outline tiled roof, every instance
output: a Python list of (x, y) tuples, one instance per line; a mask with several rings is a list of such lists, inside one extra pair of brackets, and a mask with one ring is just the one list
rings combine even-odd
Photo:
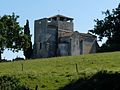
[(85, 37), (96, 37), (96, 36), (89, 33), (80, 33), (79, 32), (80, 36)]
[(65, 32), (63, 33), (59, 33), (59, 37), (68, 37), (73, 36), (71, 35), (75, 32)]
[[(88, 33), (81, 33), (77, 32), (79, 36), (80, 36), (80, 40), (82, 38), (88, 38), (88, 37), (92, 38), (96, 38), (97, 37), (93, 35)], [(70, 37), (74, 34), (77, 33), (75, 32), (62, 32), (64, 33), (59, 33), (58, 37)]]

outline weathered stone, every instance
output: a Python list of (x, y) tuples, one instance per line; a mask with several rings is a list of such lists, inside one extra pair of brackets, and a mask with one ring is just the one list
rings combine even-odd
[(45, 18), (37, 20), (35, 20), (34, 35), (34, 58), (49, 57), (60, 56), (77, 55), (83, 54), (94, 53), (96, 52), (96, 48), (97, 42), (96, 37), (88, 33), (88, 34), (83, 33), (79, 33), (79, 32), (73, 30), (73, 18), (71, 18), (61, 15), (57, 15), (49, 18)]

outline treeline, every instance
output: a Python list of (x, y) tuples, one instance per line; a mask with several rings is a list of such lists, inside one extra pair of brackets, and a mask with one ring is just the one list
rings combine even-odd
[(1, 59), (1, 55), (4, 51), (5, 49), (12, 50), (14, 52), (18, 52), (19, 50), (23, 50), (24, 52), (24, 56), (25, 54), (26, 59), (30, 59), (32, 55), (32, 45), (30, 31), (29, 26), (29, 22), (27, 19), (26, 24), (24, 27), (24, 28), (20, 26), (18, 21), (17, 21), (19, 17), (18, 15), (15, 15), (15, 13), (12, 13), (12, 15), (6, 15), (0, 16), (0, 61)]
[(110, 10), (105, 11), (107, 12), (103, 12), (101, 13), (105, 15), (104, 19), (101, 20), (97, 19), (95, 21), (96, 23), (93, 30), (89, 30), (92, 34), (97, 35), (100, 41), (104, 39), (102, 38), (105, 37), (107, 38), (107, 41), (99, 48), (99, 52), (107, 52), (116, 51), (120, 51), (120, 3), (117, 8), (113, 9), (111, 13)]

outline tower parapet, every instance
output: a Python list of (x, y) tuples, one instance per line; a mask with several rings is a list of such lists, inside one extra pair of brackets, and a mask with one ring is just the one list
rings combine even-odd
[(58, 15), (53, 16), (48, 18), (48, 23), (49, 21), (48, 25), (50, 26), (54, 26), (58, 28), (58, 31), (63, 31), (70, 32), (74, 31), (73, 28), (74, 27), (73, 22), (73, 18), (68, 17), (61, 15), (58, 14)]

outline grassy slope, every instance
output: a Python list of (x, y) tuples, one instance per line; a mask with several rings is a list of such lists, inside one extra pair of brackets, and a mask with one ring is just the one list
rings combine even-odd
[[(4, 63), (0, 63), (0, 75), (14, 75), (21, 80), (21, 83), (26, 85), (32, 89), (34, 89), (37, 84), (40, 90), (52, 90), (57, 89), (64, 86), (70, 82), (78, 79), (81, 77), (89, 76), (92, 75), (97, 72), (102, 70), (115, 71), (120, 72), (120, 52), (114, 52), (112, 53), (106, 53), (96, 54), (86, 55), (76, 56), (62, 57), (43, 59), (39, 59), (23, 61), (10, 62)], [(76, 71), (76, 64), (78, 65), (79, 75), (78, 74)], [(23, 65), (23, 72), (22, 69), (22, 63)]]

